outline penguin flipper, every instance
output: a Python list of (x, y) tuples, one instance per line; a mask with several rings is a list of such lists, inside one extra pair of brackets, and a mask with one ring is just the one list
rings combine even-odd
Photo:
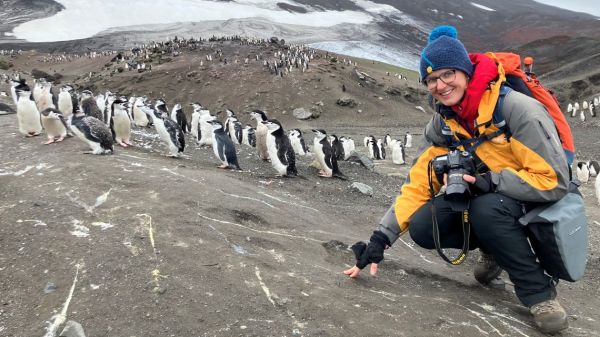
[(226, 137), (223, 138), (229, 140), (227, 143), (223, 142), (223, 150), (225, 159), (229, 165), (230, 167), (234, 167), (238, 169), (240, 169), (238, 164), (236, 151), (233, 142)]
[(242, 138), (243, 130), (241, 123), (237, 123), (235, 124), (234, 124), (236, 139), (239, 144), (243, 143), (242, 142)]
[(113, 141), (117, 140), (116, 139), (116, 133), (114, 129), (114, 121), (112, 117), (109, 124), (111, 132)]
[(169, 118), (163, 118), (164, 125), (167, 130), (170, 137), (171, 142), (182, 152), (181, 148), (182, 146), (179, 135), (181, 133), (179, 130), (179, 126), (173, 121)]

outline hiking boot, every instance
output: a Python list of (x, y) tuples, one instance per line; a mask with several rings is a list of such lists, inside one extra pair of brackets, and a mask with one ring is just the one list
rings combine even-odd
[(565, 310), (557, 300), (554, 299), (550, 300), (544, 301), (531, 306), (530, 311), (533, 316), (535, 322), (541, 331), (548, 334), (552, 334), (568, 328), (567, 314), (566, 314)]
[(480, 283), (484, 285), (488, 285), (494, 280), (501, 274), (502, 270), (498, 264), (497, 264), (493, 255), (481, 252), (481, 254), (474, 269), (474, 276), (476, 280)]

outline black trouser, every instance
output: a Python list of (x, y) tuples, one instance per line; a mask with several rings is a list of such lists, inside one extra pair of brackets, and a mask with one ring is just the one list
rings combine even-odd
[[(493, 255), (500, 267), (504, 269), (515, 286), (515, 292), (523, 304), (529, 306), (555, 297), (555, 291), (550, 277), (545, 274), (544, 270), (538, 262), (527, 238), (527, 229), (516, 220), (523, 215), (522, 203), (499, 193), (489, 193), (471, 199), (469, 210), (471, 226), (470, 249), (480, 248), (485, 252)], [(435, 204), (442, 248), (452, 248), (461, 249), (463, 245), (463, 237), (461, 217), (461, 213), (453, 212), (442, 196), (438, 196), (415, 212), (409, 222), (409, 231), (412, 238), (419, 246), (428, 249), (435, 249), (432, 231), (432, 224), (431, 201)]]

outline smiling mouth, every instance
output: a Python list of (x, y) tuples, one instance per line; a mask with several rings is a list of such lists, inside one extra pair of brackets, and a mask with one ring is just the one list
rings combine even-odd
[(438, 93), (441, 95), (439, 96), (445, 97), (451, 94), (453, 90), (454, 89), (450, 89), (443, 92)]

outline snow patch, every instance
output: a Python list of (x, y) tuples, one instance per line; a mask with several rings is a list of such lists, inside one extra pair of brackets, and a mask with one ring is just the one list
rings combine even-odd
[[(195, 22), (250, 18), (264, 18), (273, 22), (287, 24), (293, 24), (316, 27), (329, 27), (340, 24), (367, 24), (373, 20), (373, 16), (363, 12), (346, 10), (342, 11), (310, 11), (306, 13), (294, 13), (278, 8), (275, 2), (267, 0), (245, 0), (230, 2), (175, 0), (169, 1), (155, 1), (133, 0), (125, 2), (114, 0), (56, 0), (66, 8), (50, 17), (35, 20), (24, 23), (14, 28), (13, 33), (17, 38), (35, 42), (61, 41), (86, 38), (113, 27), (122, 27), (124, 23), (128, 25), (139, 25), (164, 24), (182, 22)], [(358, 0), (366, 6), (370, 5), (372, 11), (379, 11), (383, 10), (382, 6), (363, 0)]]
[(478, 8), (488, 11), (496, 11), (496, 10), (479, 4), (472, 2), (470, 4)]

